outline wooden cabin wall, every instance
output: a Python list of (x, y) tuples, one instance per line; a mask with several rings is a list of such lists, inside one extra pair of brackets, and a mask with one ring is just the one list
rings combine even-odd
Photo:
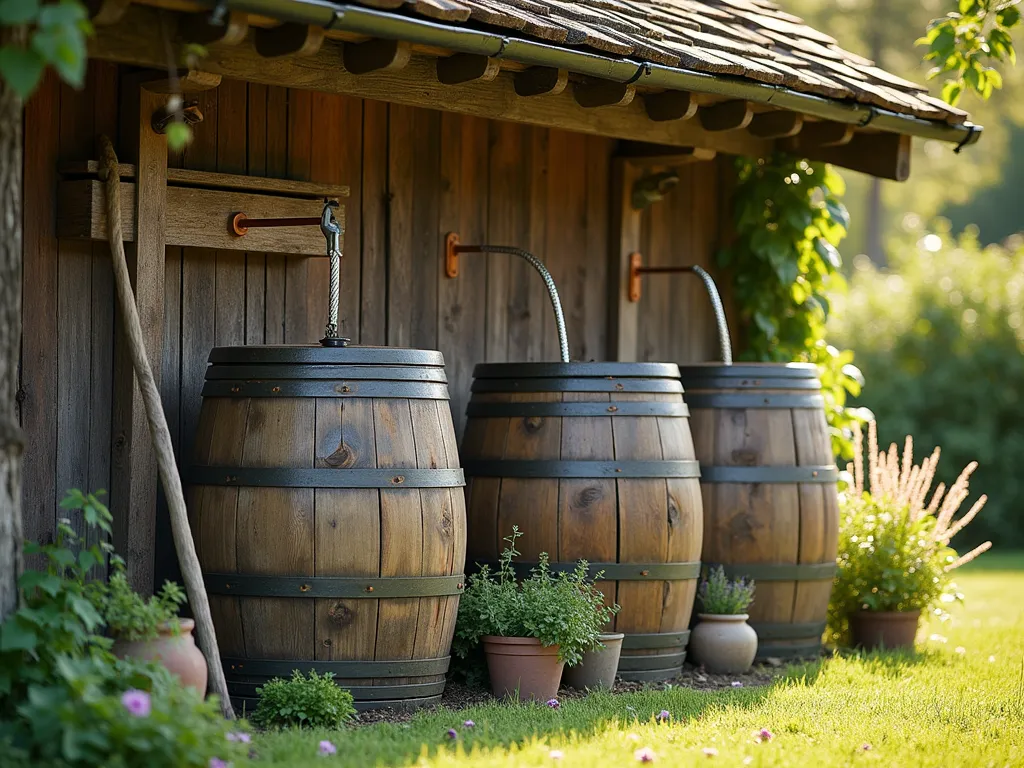
[[(461, 430), (474, 365), (479, 361), (558, 360), (555, 326), (542, 282), (527, 264), (506, 255), (462, 255), (458, 279), (444, 277), (441, 246), (446, 231), (458, 231), (464, 244), (483, 241), (525, 247), (544, 260), (557, 282), (564, 305), (573, 360), (608, 359), (610, 174), (613, 140), (326, 94), (226, 81), (217, 89), (196, 95), (205, 118), (186, 150), (169, 158), (172, 167), (350, 185), (342, 273), (341, 332), (359, 343), (441, 349), (446, 359), (454, 419)], [(26, 106), (24, 332), (19, 400), (26, 445), (24, 472), (25, 529), (29, 539), (50, 539), (66, 488), (109, 489), (117, 435), (111, 434), (115, 310), (108, 249), (105, 244), (55, 239), (57, 163), (96, 157), (95, 138), (105, 132), (117, 141), (124, 69), (91, 61), (86, 89), (76, 92), (49, 76)], [(163, 345), (159, 369), (161, 392), (181, 465), (189, 464), (207, 358), (213, 345), (310, 343), (321, 337), (326, 316), (328, 260), (171, 246), (167, 249)], [(647, 278), (638, 358), (686, 361), (711, 356), (709, 312), (695, 280)], [(707, 262), (711, 254), (717, 199), (706, 186), (717, 174), (714, 163), (686, 169), (679, 189), (644, 215), (651, 263)], [(174, 573), (170, 544), (158, 548), (157, 576)], [(170, 542), (166, 516), (159, 516), (157, 541)]]

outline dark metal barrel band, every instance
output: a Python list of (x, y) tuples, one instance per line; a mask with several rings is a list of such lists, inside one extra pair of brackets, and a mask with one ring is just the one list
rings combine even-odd
[(668, 461), (573, 461), (551, 460), (488, 460), (466, 461), (463, 468), (468, 477), (550, 478), (582, 478), (603, 479), (638, 478), (664, 479), (669, 478), (696, 478), (700, 476), (699, 462), (690, 460)]
[(373, 469), (286, 468), (225, 467), (220, 466), (193, 466), (188, 473), (189, 484), (240, 487), (348, 488), (377, 488), (381, 489), (412, 488), (447, 488), (465, 486), (463, 469), (407, 469), (403, 468)]
[[(680, 581), (698, 578), (702, 564), (698, 562), (664, 563), (599, 563), (588, 563), (588, 575), (592, 580), (601, 572), (601, 581)], [(538, 564), (534, 562), (514, 562), (513, 568), (518, 578), (527, 578)], [(575, 571), (576, 563), (557, 562), (548, 564), (552, 573)], [(498, 565), (496, 561), (476, 561), (474, 565), (488, 565), (494, 571)]]
[(224, 365), (216, 364), (208, 367), (205, 375), (206, 381), (223, 380), (266, 380), (270, 379), (289, 380), (342, 380), (349, 379), (385, 382), (399, 381), (408, 382), (447, 383), (447, 377), (443, 368), (402, 366), (337, 365)]
[(472, 383), (471, 393), (523, 393), (540, 392), (651, 393), (666, 393), (675, 394), (684, 392), (683, 387), (679, 380), (665, 379), (627, 379), (619, 380), (612, 378), (538, 378), (534, 379), (477, 379)]
[[(419, 698), (429, 696), (440, 696), (443, 692), (446, 682), (442, 680), (437, 682), (401, 685), (363, 686), (355, 685), (339, 684), (351, 693), (354, 699), (360, 701), (373, 701), (383, 699), (402, 699)], [(230, 693), (235, 696), (250, 698), (258, 697), (257, 689), (265, 683), (261, 682), (256, 683), (237, 681), (228, 675), (227, 680)]]
[(493, 403), (470, 402), (466, 412), (469, 417), (492, 418), (568, 417), (631, 416), (652, 417), (689, 417), (689, 409), (684, 402), (616, 402), (594, 403), (576, 402), (564, 403), (542, 402)]
[(645, 634), (641, 633), (626, 633), (621, 648), (630, 650), (643, 649), (674, 648), (685, 648), (688, 644), (690, 634), (689, 630), (678, 632), (654, 633)]
[(819, 371), (817, 365), (810, 363), (745, 363), (719, 364), (680, 365), (680, 379), (689, 387), (690, 382), (719, 377), (732, 380), (750, 378), (781, 378), (789, 380), (818, 379)]
[(593, 378), (618, 379), (637, 378), (651, 379), (661, 378), (679, 381), (679, 366), (673, 363), (630, 362), (570, 362), (568, 363), (483, 363), (475, 366), (473, 373), (474, 379), (516, 379), (539, 378), (563, 378), (570, 379)]
[(283, 379), (253, 380), (206, 380), (202, 390), (203, 397), (226, 397), (335, 398), (386, 398), (432, 400), (450, 400), (447, 384), (415, 381), (307, 380)]
[(208, 594), (248, 597), (319, 598), (410, 598), (458, 595), (464, 591), (465, 579), (463, 575), (443, 576), (374, 578), (245, 575), (217, 573), (208, 573), (203, 575)]
[(770, 658), (788, 659), (814, 657), (819, 655), (821, 650), (822, 645), (820, 641), (815, 641), (793, 645), (759, 645), (756, 658), (759, 660)]
[(233, 676), (248, 675), (270, 677), (290, 677), (295, 669), (304, 674), (310, 671), (316, 671), (321, 674), (331, 672), (337, 678), (363, 679), (367, 678), (412, 677), (446, 674), (450, 663), (450, 657), (418, 660), (374, 661), (340, 661), (247, 659), (241, 658), (221, 657), (227, 675)]
[(668, 669), (681, 667), (687, 655), (685, 650), (677, 653), (658, 655), (621, 655), (618, 670), (627, 672)]
[(661, 682), (678, 678), (682, 673), (682, 661), (672, 667), (647, 670), (626, 671), (619, 669), (619, 676), (623, 680), (629, 682)]
[(809, 638), (820, 639), (826, 628), (826, 621), (818, 622), (788, 623), (771, 623), (749, 622), (750, 626), (754, 629), (758, 636), (759, 640), (791, 640)]
[(723, 377), (691, 378), (687, 379), (685, 385), (688, 390), (718, 390), (723, 389), (756, 390), (819, 390), (823, 387), (817, 378), (799, 379), (772, 377), (730, 378)]
[(776, 581), (802, 581), (831, 580), (835, 575), (837, 564), (830, 563), (792, 564), (728, 564), (723, 566), (726, 577), (734, 579), (741, 577), (763, 582)]
[(746, 483), (750, 484), (815, 483), (829, 484), (836, 483), (839, 477), (839, 470), (835, 465), (776, 466), (715, 466), (701, 465), (701, 479), (703, 483)]
[(400, 348), (396, 347), (375, 347), (369, 346), (327, 347), (316, 345), (259, 345), (216, 347), (211, 350), (208, 360), (210, 364), (241, 364), (246, 365), (267, 364), (320, 365), (375, 365), (388, 366), (401, 365), (444, 368), (443, 355), (437, 351)]
[(813, 409), (818, 410), (824, 408), (824, 400), (821, 395), (813, 394), (784, 394), (774, 395), (718, 393), (714, 394), (689, 394), (685, 396), (686, 402), (694, 409)]

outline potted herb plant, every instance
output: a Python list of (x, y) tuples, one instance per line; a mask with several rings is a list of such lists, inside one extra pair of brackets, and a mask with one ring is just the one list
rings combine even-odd
[(132, 589), (125, 574), (123, 560), (114, 556), (112, 573), (106, 585), (100, 582), (91, 585), (90, 597), (114, 641), (112, 652), (120, 658), (128, 658), (158, 662), (181, 679), (182, 683), (205, 695), (208, 672), (205, 657), (196, 645), (192, 635), (194, 620), (177, 616), (180, 606), (186, 602), (186, 595), (180, 586), (167, 581), (159, 593), (149, 598), (144, 598)]
[(755, 585), (753, 581), (727, 579), (723, 566), (719, 565), (711, 569), (698, 588), (697, 598), (702, 610), (698, 615), (699, 622), (692, 632), (690, 642), (691, 653), (709, 672), (737, 674), (749, 670), (756, 655), (758, 644), (757, 634), (747, 623), (748, 615), (746, 611), (754, 597)]
[(877, 426), (873, 421), (869, 426), (868, 490), (865, 486), (863, 441), (859, 427), (855, 435), (855, 462), (849, 468), (854, 480), (853, 487), (843, 497), (837, 574), (829, 610), (829, 623), (833, 639), (866, 648), (912, 648), (923, 611), (933, 610), (941, 614), (943, 605), (962, 599), (952, 580), (951, 572), (991, 547), (990, 541), (961, 557), (948, 545), (952, 537), (962, 530), (982, 509), (987, 498), (982, 495), (966, 514), (954, 521), (956, 513), (969, 494), (968, 479), (978, 464), (970, 463), (947, 491), (941, 483), (928, 499), (941, 449), (937, 448), (918, 466), (913, 463), (913, 439), (907, 436), (901, 462), (895, 443), (885, 452), (877, 452)]
[(492, 574), (487, 565), (469, 577), (467, 587), (460, 600), (455, 647), (456, 653), (465, 658), (478, 643), (483, 645), (493, 693), (498, 697), (516, 696), (522, 701), (546, 701), (556, 697), (564, 665), (580, 664), (586, 651), (598, 648), (601, 631), (618, 608), (604, 605), (604, 597), (588, 576), (588, 564), (581, 560), (572, 572), (552, 573), (547, 553), (541, 554), (529, 577), (518, 583), (511, 562), (519, 555), (514, 544), (521, 533), (515, 525), (500, 558), (497, 574)]

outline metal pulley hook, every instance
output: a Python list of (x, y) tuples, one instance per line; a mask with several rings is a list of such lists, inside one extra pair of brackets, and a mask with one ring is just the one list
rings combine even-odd
[(340, 293), (340, 283), (341, 237), (343, 233), (343, 228), (334, 215), (332, 202), (326, 200), (320, 220), (320, 228), (326, 240), (327, 254), (330, 260), (329, 313), (325, 331), (325, 337), (319, 341), (324, 346), (347, 346), (350, 339), (338, 336), (338, 328)]

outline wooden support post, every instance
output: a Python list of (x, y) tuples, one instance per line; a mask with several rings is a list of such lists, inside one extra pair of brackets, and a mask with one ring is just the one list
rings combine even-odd
[(447, 57), (437, 58), (436, 68), (438, 80), (442, 83), (448, 85), (479, 81), (488, 82), (494, 80), (500, 69), (500, 62), (496, 59), (481, 55), (460, 53)]
[(644, 104), (648, 117), (654, 121), (668, 121), (689, 119), (697, 113), (698, 105), (689, 92), (681, 91), (665, 91), (644, 96)]
[(910, 171), (912, 140), (910, 136), (906, 135), (883, 133), (857, 133), (847, 145), (804, 148), (803, 153), (808, 159), (822, 161), (857, 170), (876, 177), (898, 181), (905, 181), (909, 177)]
[(361, 43), (347, 43), (343, 45), (342, 56), (344, 67), (351, 74), (360, 75), (378, 71), (395, 71), (404, 68), (408, 63), (411, 57), (411, 46), (409, 42), (377, 38)]
[[(144, 406), (122, 326), (119, 321), (115, 339), (113, 432), (111, 505), (114, 518), (114, 545), (126, 561), (128, 578), (133, 588), (143, 595), (151, 594), (154, 588), (155, 530), (157, 487), (157, 465)], [(135, 107), (126, 119), (135, 120), (134, 129), (123, 134), (128, 156), (137, 163), (136, 196), (136, 243), (127, 246), (129, 271), (134, 290), (149, 358), (158, 362), (162, 355), (165, 261), (165, 218), (167, 183), (167, 148), (165, 136), (155, 133), (151, 124), (153, 114), (165, 106), (167, 96), (134, 87), (129, 82), (124, 84), (128, 95), (125, 101)], [(159, 377), (159, 365), (154, 374)]]
[(701, 108), (698, 115), (701, 123), (705, 130), (714, 132), (735, 130), (746, 128), (751, 122), (754, 115), (748, 102), (741, 100), (733, 100), (724, 102), (708, 107)]
[(568, 70), (536, 66), (516, 73), (514, 77), (514, 86), (516, 94), (524, 97), (544, 95), (548, 94), (555, 95), (562, 93), (568, 85)]
[(248, 14), (232, 10), (221, 24), (212, 23), (212, 13), (194, 13), (184, 14), (178, 19), (177, 30), (179, 39), (186, 44), (191, 43), (205, 46), (217, 43), (228, 45), (238, 44), (244, 40), (248, 32)]
[(319, 50), (324, 39), (324, 28), (291, 22), (286, 22), (276, 27), (256, 29), (254, 35), (254, 46), (258, 54), (266, 58), (295, 57), (306, 57), (315, 55)]
[(581, 107), (590, 108), (609, 106), (625, 106), (631, 103), (635, 94), (635, 87), (629, 84), (600, 80), (575, 83), (573, 87), (573, 95), (575, 100)]
[(613, 163), (610, 191), (614, 196), (612, 214), (609, 262), (609, 351), (615, 361), (635, 361), (637, 357), (638, 333), (638, 305), (629, 300), (628, 291), (631, 254), (641, 248), (641, 212), (632, 206), (632, 190), (641, 173), (640, 167), (630, 159), (616, 158)]
[(760, 138), (770, 139), (785, 138), (797, 135), (804, 126), (803, 116), (799, 113), (782, 111), (774, 111), (755, 115), (747, 128), (751, 134)]

